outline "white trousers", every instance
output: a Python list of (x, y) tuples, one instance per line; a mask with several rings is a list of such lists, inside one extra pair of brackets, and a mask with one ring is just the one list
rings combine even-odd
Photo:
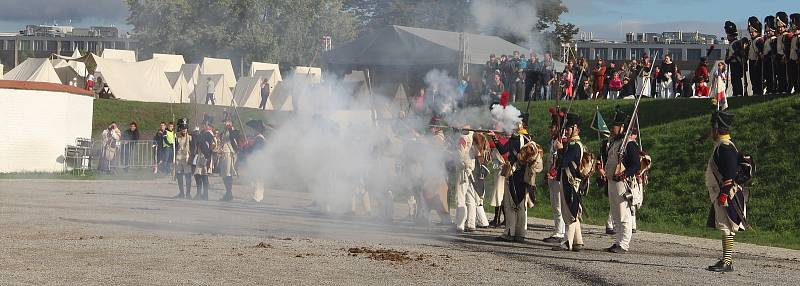
[(489, 222), (484, 208), (484, 198), (478, 195), (476, 191), (474, 191), (474, 193), (476, 200), (476, 225), (480, 227), (487, 227), (489, 226)]
[(562, 217), (565, 223), (566, 227), (565, 239), (562, 243), (567, 242), (570, 250), (576, 245), (584, 245), (582, 234), (582, 230), (580, 220), (574, 217), (571, 212), (569, 206), (566, 201), (565, 197), (562, 190), (560, 193), (560, 198), (562, 202), (561, 211)]
[(263, 200), (264, 190), (264, 182), (262, 178), (254, 178), (252, 184), (254, 189), (254, 193), (253, 198), (256, 202), (260, 202)]
[(610, 179), (608, 183), (608, 195), (611, 208), (611, 214), (613, 218), (614, 229), (616, 233), (614, 243), (618, 245), (623, 249), (628, 250), (632, 236), (632, 229), (633, 229), (631, 221), (632, 215), (629, 201), (624, 196), (626, 190), (624, 182), (617, 182), (612, 179)]
[(565, 225), (564, 220), (561, 213), (562, 199), (562, 186), (561, 182), (554, 180), (548, 180), (548, 186), (550, 197), (550, 201), (552, 212), (554, 225), (554, 229), (552, 237), (561, 238), (565, 237)]
[(521, 202), (517, 207), (514, 204), (513, 198), (510, 192), (509, 183), (507, 182), (505, 186), (503, 201), (504, 210), (506, 217), (506, 229), (504, 233), (507, 237), (520, 237), (524, 238), (526, 236), (527, 224), (527, 205), (525, 201)]
[(460, 175), (458, 179), (460, 183), (456, 189), (456, 202), (457, 206), (456, 211), (456, 227), (460, 230), (476, 228), (476, 224), (483, 227), (488, 226), (489, 223), (482, 205), (483, 200), (476, 192), (473, 185), (466, 176)]

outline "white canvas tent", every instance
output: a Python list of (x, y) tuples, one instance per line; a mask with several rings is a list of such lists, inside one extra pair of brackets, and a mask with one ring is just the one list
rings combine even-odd
[(205, 104), (207, 95), (209, 88), (208, 83), (209, 77), (214, 86), (213, 91), (215, 101), (215, 105), (230, 106), (232, 95), (230, 87), (224, 85), (223, 75), (217, 74), (213, 74), (209, 75), (205, 74), (201, 74), (197, 82), (194, 87), (194, 92), (192, 98), (192, 102), (196, 102), (201, 104)]
[[(83, 81), (87, 74), (86, 66), (83, 62), (75, 61), (70, 61), (63, 59), (59, 59), (50, 60), (53, 66), (62, 82), (62, 83), (67, 84), (71, 80), (76, 77), (79, 81)], [(68, 79), (64, 78), (69, 75)]]
[(136, 55), (134, 51), (130, 50), (105, 49), (103, 50), (101, 56), (104, 59), (113, 59), (118, 60), (129, 63), (136, 63)]
[(64, 67), (69, 65), (66, 59), (54, 59), (50, 61), (52, 62), (51, 63), (54, 68)]
[(165, 75), (171, 86), (176, 97), (176, 102), (182, 103), (191, 101), (189, 99), (191, 96), (190, 91), (188, 91), (188, 85), (183, 75), (179, 72), (165, 72)]
[(197, 64), (183, 64), (181, 67), (180, 71), (182, 75), (187, 82), (187, 83), (194, 84), (197, 82), (200, 74), (200, 66)]
[(321, 81), (322, 71), (321, 73), (321, 68), (313, 67), (308, 67), (296, 66), (293, 73), (295, 77), (303, 76), (306, 77), (310, 78), (310, 81), (314, 83), (320, 83)]
[(3, 79), (4, 69), (4, 67), (1, 63), (0, 65), (0, 79)]
[[(258, 108), (261, 101), (261, 87), (262, 79), (257, 77), (244, 77), (239, 79), (239, 80), (234, 91), (234, 97), (236, 100), (236, 104), (241, 107)], [(273, 107), (268, 98), (266, 109), (272, 111)]]
[(209, 58), (207, 57), (202, 60), (200, 73), (208, 75), (222, 75), (224, 84), (228, 88), (233, 88), (236, 84), (236, 80), (232, 65), (229, 59)]
[(115, 97), (119, 99), (149, 102), (176, 102), (180, 99), (175, 96), (172, 88), (159, 63), (153, 60), (130, 63), (117, 60), (105, 59), (92, 55), (91, 56), (96, 64), (96, 70), (98, 81), (102, 78), (104, 82), (108, 84)]
[(184, 59), (182, 55), (169, 54), (165, 54), (153, 53), (153, 59), (161, 63), (163, 68), (165, 72), (177, 72), (181, 70), (181, 68), (185, 63)]
[(283, 111), (293, 111), (295, 107), (294, 106), (294, 100), (292, 95), (289, 89), (289, 84), (283, 81), (277, 84), (274, 90), (270, 95), (268, 102), (272, 107), (272, 110)]
[[(197, 64), (182, 64), (180, 71), (181, 76), (185, 82), (184, 91), (184, 98), (190, 99), (195, 97), (194, 91), (196, 87), (196, 83), (198, 82), (200, 74), (200, 66)], [(190, 100), (183, 100), (186, 101), (193, 102)]]
[(46, 82), (60, 84), (62, 83), (59, 77), (48, 58), (29, 58), (4, 75), (5, 80), (31, 81), (36, 82)]
[(258, 62), (252, 62), (250, 67), (250, 71), (249, 75), (251, 76), (255, 76), (257, 71), (267, 71), (272, 70), (276, 71), (276, 81), (283, 81), (282, 77), (280, 73), (279, 65), (277, 64), (266, 63)]
[(62, 84), (69, 85), (73, 80), (76, 84), (76, 87), (85, 88), (85, 82), (81, 76), (70, 66), (67, 64), (63, 64), (58, 67), (54, 68), (54, 69), (60, 80)]

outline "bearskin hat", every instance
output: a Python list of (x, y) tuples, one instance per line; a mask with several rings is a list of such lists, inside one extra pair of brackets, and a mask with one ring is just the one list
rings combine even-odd
[(762, 32), (762, 24), (758, 18), (754, 16), (751, 16), (748, 20), (748, 31), (751, 32), (755, 32), (760, 35)]
[(792, 26), (795, 30), (796, 29), (800, 28), (800, 14), (798, 13), (794, 13), (789, 16), (791, 24), (791, 28)]
[(738, 36), (738, 32), (735, 23), (734, 23), (730, 21), (726, 21), (724, 25), (725, 33), (730, 36)]
[(765, 17), (764, 22), (764, 31), (767, 32), (765, 31), (775, 30), (775, 17), (770, 15), (770, 16)]
[(775, 26), (776, 28), (781, 27), (787, 27), (789, 22), (788, 16), (786, 12), (781, 12), (783, 11), (776, 13), (775, 20)]

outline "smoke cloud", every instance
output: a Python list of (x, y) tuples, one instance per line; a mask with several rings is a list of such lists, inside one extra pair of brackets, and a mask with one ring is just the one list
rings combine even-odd
[(520, 45), (539, 51), (543, 51), (541, 34), (535, 30), (535, 26), (538, 20), (537, 7), (538, 1), (500, 0), (487, 0), (483, 1), (471, 1), (470, 8), (471, 13), (476, 20), (477, 30), (482, 33), (503, 35), (501, 34), (509, 34), (526, 40)]
[[(457, 134), (435, 134), (429, 124), (430, 112), (413, 113), (402, 117), (398, 114), (378, 114), (380, 108), (392, 104), (390, 97), (380, 94), (362, 96), (352, 82), (333, 79), (328, 74), (323, 84), (315, 84), (302, 76), (293, 76), (286, 79), (280, 88), (296, 97), (297, 111), (287, 120), (266, 135), (267, 145), (249, 157), (241, 173), (264, 178), (269, 187), (310, 192), (317, 210), (337, 214), (365, 211), (361, 202), (368, 200), (379, 205), (371, 205), (373, 212), (391, 210), (394, 197), (410, 197), (416, 192), (434, 192), (446, 183), (448, 175), (446, 163), (457, 158), (450, 147)], [(458, 127), (469, 125), (473, 127), (500, 128), (507, 132), (512, 130), (519, 121), (520, 111), (512, 106), (495, 108), (491, 113), (484, 107), (458, 108), (459, 94), (456, 80), (443, 71), (433, 70), (424, 77), (428, 91), (426, 97), (435, 92), (440, 99), (426, 99), (431, 110), (451, 125)]]

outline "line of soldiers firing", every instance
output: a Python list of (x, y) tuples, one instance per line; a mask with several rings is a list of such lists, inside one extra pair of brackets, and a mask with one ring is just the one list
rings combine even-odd
[(748, 17), (747, 28), (750, 38), (744, 37), (739, 38), (737, 27), (732, 21), (726, 21), (724, 28), (730, 43), (725, 60), (730, 66), (733, 92), (733, 96), (740, 96), (745, 94), (748, 82), (747, 73), (752, 90), (752, 95), (800, 93), (800, 14), (796, 13), (789, 15), (785, 12), (779, 12), (774, 15), (765, 16), (763, 24), (757, 16)]
[[(583, 200), (590, 188), (590, 180), (596, 172), (598, 183), (607, 190), (614, 237), (613, 245), (603, 250), (612, 253), (623, 254), (629, 251), (636, 224), (636, 213), (642, 206), (652, 160), (639, 143), (638, 99), (632, 114), (628, 115), (618, 107), (614, 112), (607, 138), (601, 142), (597, 158), (581, 140), (581, 116), (558, 108), (551, 108), (550, 145), (547, 154), (528, 132), (528, 115), (523, 113), (517, 126), (507, 138), (495, 132), (468, 128), (455, 128), (461, 132), (457, 149), (461, 159), (456, 184), (456, 228), (460, 231), (471, 232), (478, 226), (490, 226), (482, 207), (487, 168), (485, 166), (492, 155), (503, 164), (496, 174), (498, 181), (492, 200), (494, 206), (499, 199), (506, 226), (498, 240), (524, 242), (526, 237), (528, 209), (534, 206), (537, 174), (547, 169), (545, 177), (553, 213), (554, 231), (544, 242), (559, 244), (552, 250), (580, 252), (584, 247), (581, 223), (584, 212)], [(709, 226), (719, 229), (722, 233), (723, 251), (721, 259), (707, 270), (717, 272), (732, 272), (733, 240), (735, 233), (749, 227), (746, 218), (746, 205), (749, 195), (744, 187), (752, 181), (755, 166), (750, 156), (739, 151), (733, 143), (731, 134), (734, 115), (723, 110), (715, 110), (711, 116), (711, 127), (714, 138), (714, 149), (706, 170), (705, 181), (712, 207), (709, 216)], [(493, 223), (498, 224), (500, 213), (496, 211)], [(434, 134), (441, 134), (441, 129), (433, 128)]]

